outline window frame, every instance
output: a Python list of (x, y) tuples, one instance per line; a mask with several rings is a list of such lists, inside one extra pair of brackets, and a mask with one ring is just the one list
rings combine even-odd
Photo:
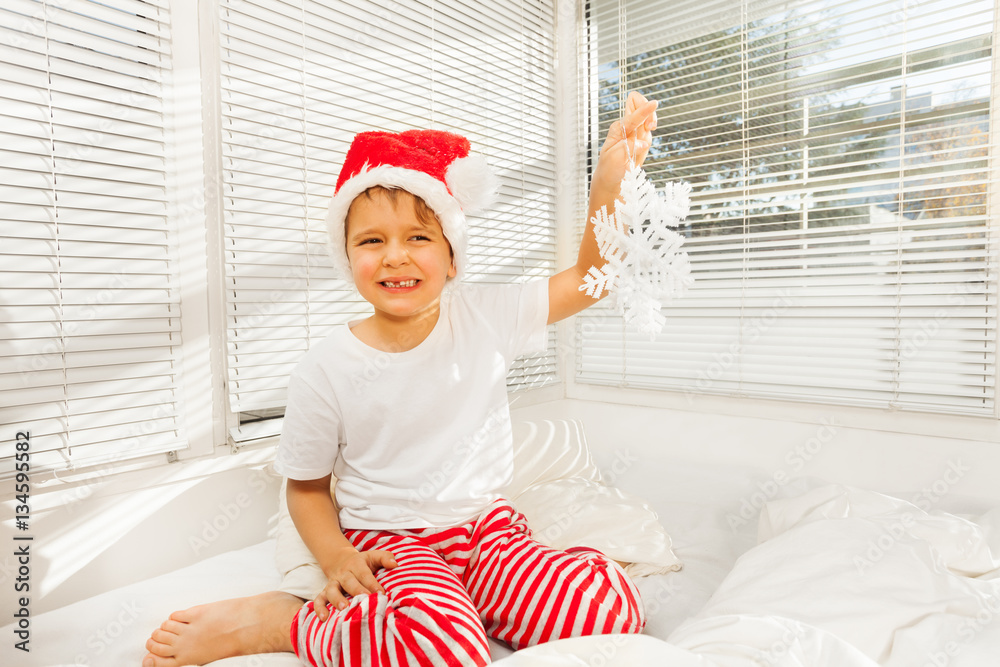
[[(226, 265), (224, 232), (226, 221), (223, 198), (219, 188), (215, 188), (206, 199), (209, 203), (207, 214), (213, 240), (213, 274), (218, 270), (219, 282), (211, 287), (216, 298), (221, 298), (222, 307), (212, 309), (212, 317), (220, 320), (212, 325), (222, 338), (218, 353), (221, 357), (220, 364), (224, 441), (231, 451), (275, 446), (279, 439), (281, 421), (280, 408), (265, 410), (265, 414), (272, 412), (277, 416), (267, 416), (255, 421), (241, 421), (241, 415), (249, 414), (234, 411), (231, 406), (231, 396), (228, 386), (228, 363), (229, 355), (225, 333), (229, 318), (225, 308), (228, 285), (226, 278)], [(222, 96), (222, 60), (220, 0), (212, 0), (202, 10), (203, 36), (202, 53), (212, 52), (212, 58), (206, 57), (202, 71), (204, 80), (205, 100), (206, 183), (224, 183), (223, 151), (224, 137), (220, 100)], [(553, 381), (544, 380), (538, 384), (529, 383), (507, 390), (510, 402), (519, 406), (563, 398), (565, 373), (561, 363), (563, 349), (559, 341), (559, 331), (549, 331), (550, 351), (525, 358), (529, 365), (536, 359), (542, 361), (554, 360)], [(555, 199), (556, 241), (555, 245), (556, 265), (560, 266), (560, 203), (557, 195)], [(564, 16), (556, 6), (553, 10), (557, 33), (559, 21)], [(559, 81), (557, 77), (554, 95), (558, 94)], [(559, 181), (556, 177), (553, 187), (558, 189)], [(560, 48), (555, 36), (555, 49)], [(515, 363), (512, 374), (519, 368)], [(555, 173), (560, 173), (557, 165)]]
[[(567, 398), (652, 407), (671, 410), (760, 418), (813, 424), (834, 423), (845, 427), (867, 429), (894, 434), (924, 435), (969, 440), (1000, 442), (1000, 400), (994, 400), (993, 415), (929, 413), (878, 408), (744, 396), (704, 393), (663, 388), (651, 389), (578, 381), (581, 344), (588, 334), (586, 319), (576, 318), (574, 329), (574, 349), (573, 370), (565, 375)], [(596, 42), (591, 35), (596, 31), (590, 0), (579, 0), (582, 28), (587, 36), (581, 40), (577, 58), (588, 67), (582, 77), (579, 96), (591, 133), (590, 144), (597, 147), (599, 74)], [(990, 131), (994, 139), (989, 143), (987, 209), (988, 226), (996, 239), (1000, 233), (1000, 166), (997, 159), (997, 138), (1000, 126), (1000, 55), (993, 48), (990, 108)], [(589, 161), (585, 153), (578, 167), (588, 180), (596, 160)], [(994, 8), (994, 36), (1000, 28), (1000, 8)], [(1000, 372), (994, 372), (994, 395), (1000, 397)], [(991, 292), (995, 301), (1000, 295), (1000, 283), (994, 279)], [(994, 342), (994, 357), (1000, 360), (1000, 335)], [(582, 233), (584, 223), (578, 223), (575, 238)]]
[[(169, 255), (173, 263), (173, 278), (177, 279), (180, 343), (175, 346), (175, 370), (173, 386), (176, 398), (176, 419), (186, 447), (135, 455), (114, 446), (97, 445), (95, 460), (64, 467), (31, 467), (32, 483), (43, 487), (50, 482), (80, 479), (100, 479), (122, 472), (159, 466), (172, 461), (209, 455), (214, 451), (216, 403), (207, 369), (212, 355), (211, 346), (196, 344), (209, 338), (208, 306), (211, 290), (206, 288), (207, 246), (203, 243), (206, 221), (202, 204), (204, 183), (201, 161), (202, 100), (196, 89), (201, 56), (197, 43), (199, 22), (197, 0), (166, 0), (170, 24), (170, 69), (162, 72), (163, 131), (165, 164), (166, 217), (172, 237), (168, 243)], [(32, 423), (11, 424), (11, 441), (15, 430), (32, 430)], [(0, 479), (8, 479), (14, 475), (13, 468), (0, 474)], [(38, 6), (39, 17), (46, 11), (43, 5)]]

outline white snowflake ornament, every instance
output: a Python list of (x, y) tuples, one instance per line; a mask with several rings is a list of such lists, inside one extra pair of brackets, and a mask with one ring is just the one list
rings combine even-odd
[(632, 164), (623, 178), (614, 214), (608, 215), (605, 206), (591, 219), (600, 253), (606, 263), (602, 268), (591, 267), (580, 290), (597, 299), (606, 290), (612, 295), (616, 311), (624, 317), (626, 322), (652, 338), (662, 330), (665, 320), (660, 309), (692, 284), (690, 261), (682, 249), (683, 237), (672, 229), (683, 221), (690, 208), (690, 186), (685, 183), (668, 183), (659, 193), (649, 180), (643, 169)]
[(615, 275), (609, 264), (605, 264), (601, 269), (593, 266), (588, 270), (588, 274), (584, 278), (585, 284), (578, 289), (582, 290), (586, 290), (587, 295), (596, 299), (605, 291), (611, 292), (614, 283)]

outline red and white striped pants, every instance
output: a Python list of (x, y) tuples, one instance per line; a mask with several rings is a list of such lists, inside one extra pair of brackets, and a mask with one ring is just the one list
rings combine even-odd
[(353, 597), (345, 610), (332, 609), (326, 621), (318, 620), (311, 600), (301, 608), (292, 624), (291, 637), (297, 656), (306, 664), (327, 667), (338, 665), (353, 667), (481, 666), (491, 662), (486, 635), (520, 648), (562, 638), (596, 634), (639, 633), (646, 621), (638, 591), (618, 565), (595, 550), (579, 546), (562, 553), (533, 541), (525, 519), (508, 501), (498, 500), (472, 522), (455, 528), (397, 531), (345, 530), (345, 536), (361, 551), (381, 549), (392, 552), (398, 566), (375, 574), (388, 595), (374, 594)]

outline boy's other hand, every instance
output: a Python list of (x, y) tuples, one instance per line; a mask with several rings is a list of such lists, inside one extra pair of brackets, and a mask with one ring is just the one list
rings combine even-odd
[(327, 605), (331, 604), (339, 610), (347, 607), (347, 597), (375, 593), (386, 593), (373, 574), (382, 568), (393, 569), (397, 564), (391, 552), (380, 550), (360, 552), (352, 547), (344, 547), (333, 554), (327, 565), (328, 582), (326, 588), (318, 594), (314, 601), (314, 611), (320, 620), (326, 620), (330, 613)]
[(596, 189), (616, 195), (627, 166), (628, 158), (632, 157), (637, 167), (642, 165), (652, 143), (652, 134), (657, 125), (656, 112), (658, 101), (648, 100), (637, 91), (632, 91), (628, 95), (624, 117), (612, 124), (600, 152), (592, 183), (592, 189)]

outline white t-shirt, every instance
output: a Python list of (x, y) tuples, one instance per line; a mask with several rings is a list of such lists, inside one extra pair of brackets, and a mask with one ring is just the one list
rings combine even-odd
[(471, 520), (497, 498), (513, 476), (512, 436), (505, 378), (515, 357), (545, 349), (547, 345), (548, 279), (540, 279), (520, 284), (490, 285), (462, 284), (458, 289), (442, 294), (439, 318), (429, 336), (413, 349), (394, 353), (377, 350), (360, 341), (345, 323), (307, 353), (292, 374), (275, 469), (284, 476), (297, 480), (319, 479), (332, 472), (337, 479), (336, 492), (341, 528), (390, 529), (456, 526)]

